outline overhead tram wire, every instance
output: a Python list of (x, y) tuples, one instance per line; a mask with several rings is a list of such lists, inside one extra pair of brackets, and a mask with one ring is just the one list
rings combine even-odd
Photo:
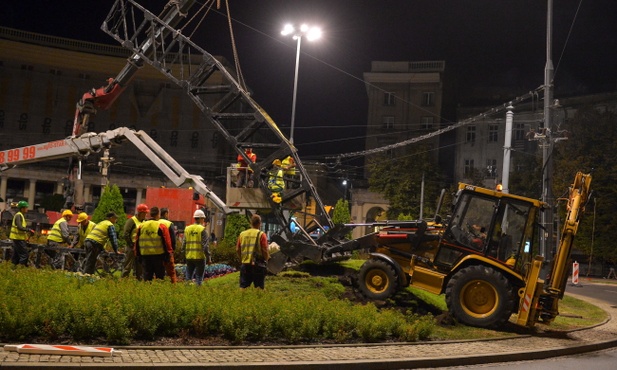
[(470, 124), (506, 110), (509, 105), (515, 105), (533, 97), (534, 93), (543, 89), (545, 87), (541, 86), (534, 90), (513, 99), (508, 102), (496, 107), (494, 107), (478, 115), (452, 124), (448, 126), (424, 135), (416, 137), (393, 144), (377, 148), (361, 151), (340, 154), (335, 156), (325, 157), (328, 159), (335, 159), (337, 162), (344, 158), (348, 158), (364, 156), (378, 153), (394, 149), (419, 142), (431, 138), (438, 136), (442, 134)]

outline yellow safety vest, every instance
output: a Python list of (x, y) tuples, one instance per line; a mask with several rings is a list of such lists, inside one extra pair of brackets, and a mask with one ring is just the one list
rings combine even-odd
[(62, 217), (56, 221), (53, 226), (49, 234), (47, 240), (52, 241), (59, 243), (63, 243), (64, 241), (62, 237), (60, 224), (64, 222), (67, 222), (65, 218)]
[(295, 165), (295, 163), (294, 159), (290, 156), (286, 156), (282, 161), (282, 167), (284, 168), (288, 168), (285, 170), (285, 174), (290, 175), (295, 175), (296, 173), (296, 171), (295, 166), (290, 168), (289, 168), (293, 162)]
[(268, 187), (271, 191), (276, 192), (280, 192), (284, 190), (285, 186), (285, 184), (283, 178), (283, 170), (279, 168), (280, 169), (275, 169), (270, 172), (270, 175), (268, 183)]
[(164, 224), (166, 227), (170, 228), (172, 223), (172, 222), (166, 219), (162, 219), (162, 218), (158, 220), (159, 222)]
[(185, 256), (187, 260), (192, 260), (205, 259), (205, 254), (202, 248), (202, 237), (205, 226), (198, 224), (192, 224), (185, 228), (184, 234), (185, 238)]
[(131, 239), (134, 245), (137, 235), (137, 230), (140, 225), (142, 222), (143, 221), (139, 221), (136, 216), (133, 216), (131, 219), (133, 220), (135, 225), (131, 232)]
[(240, 235), (241, 251), (241, 256), (242, 264), (252, 264), (253, 260), (254, 249), (257, 243), (259, 250), (257, 254), (261, 255), (261, 244), (257, 240), (258, 237), (261, 237), (262, 232), (259, 230), (251, 228), (242, 232)]
[(79, 239), (78, 248), (83, 248), (84, 244), (86, 238), (94, 228), (96, 225), (96, 223), (89, 221), (88, 225), (85, 230), (84, 230), (82, 226), (80, 224), (78, 229)]
[(164, 253), (165, 251), (163, 244), (162, 237), (158, 233), (160, 225), (160, 222), (156, 220), (149, 220), (144, 222), (140, 225), (140, 229), (138, 241), (141, 255), (159, 255)]
[(112, 222), (108, 220), (104, 220), (97, 224), (87, 236), (86, 238), (94, 241), (102, 245), (104, 245), (109, 239), (108, 230), (110, 226), (114, 226)]
[(18, 229), (15, 223), (15, 219), (17, 215), (21, 215), (22, 221), (22, 228), (26, 228), (27, 224), (25, 216), (20, 212), (17, 212), (13, 218), (12, 225), (9, 238), (13, 240), (26, 240), (27, 238), (27, 232)]

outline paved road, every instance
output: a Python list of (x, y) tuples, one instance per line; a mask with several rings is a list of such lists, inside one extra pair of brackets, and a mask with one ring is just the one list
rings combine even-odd
[[(335, 370), (354, 369), (402, 369), (467, 365), (511, 361), (540, 359), (596, 351), (617, 346), (617, 319), (612, 319), (597, 327), (565, 333), (546, 333), (542, 335), (526, 336), (495, 340), (473, 341), (356, 345), (249, 347), (199, 347), (191, 348), (115, 347), (122, 352), (111, 357), (93, 357), (19, 354), (15, 352), (0, 351), (0, 369), (31, 369), (50, 366), (56, 369), (74, 369), (84, 367), (108, 368), (118, 366), (124, 369), (176, 369), (180, 368), (227, 369), (266, 369), (277, 367), (288, 369), (331, 369)], [(617, 308), (602, 301), (573, 295), (579, 298), (584, 299), (605, 309), (613, 318), (617, 317)]]

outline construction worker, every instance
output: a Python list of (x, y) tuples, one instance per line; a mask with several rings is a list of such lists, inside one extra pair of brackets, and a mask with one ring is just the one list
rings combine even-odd
[(187, 226), (184, 233), (185, 237), (183, 243), (182, 249), (184, 250), (186, 262), (186, 280), (191, 282), (194, 278), (198, 286), (202, 284), (206, 263), (211, 265), (211, 257), (209, 247), (209, 240), (208, 233), (206, 228), (207, 222), (205, 214), (201, 209), (194, 212), (194, 224)]
[(146, 204), (142, 203), (136, 207), (136, 214), (125, 222), (123, 233), (123, 238), (126, 242), (125, 253), (125, 258), (123, 264), (122, 277), (125, 278), (130, 276), (132, 271), (134, 270), (137, 280), (142, 280), (143, 276), (143, 272), (141, 264), (135, 262), (134, 246), (136, 239), (137, 230), (139, 226), (146, 218), (150, 210)]
[[(71, 237), (68, 226), (68, 222), (72, 219), (73, 215), (72, 211), (67, 209), (63, 211), (62, 215), (53, 225), (47, 238), (47, 246), (52, 248), (67, 247), (70, 245)], [(50, 257), (50, 263), (53, 267), (59, 269), (64, 267), (64, 256), (61, 254), (59, 255), (56, 250), (45, 249), (45, 253)], [(40, 254), (37, 258), (37, 267), (39, 262)]]
[(87, 236), (94, 228), (97, 224), (90, 220), (86, 212), (82, 212), (78, 215), (77, 220), (78, 226), (78, 237), (73, 243), (71, 247), (76, 248), (83, 249), (84, 247), (85, 240)]
[(12, 265), (16, 265), (20, 264), (24, 266), (28, 264), (29, 251), (27, 246), (28, 234), (34, 234), (34, 230), (27, 228), (27, 223), (25, 215), (30, 205), (25, 201), (20, 201), (17, 205), (18, 210), (13, 218), (9, 238), (13, 241)]
[[(239, 187), (253, 187), (253, 170), (249, 166), (245, 159), (243, 155), (238, 155), (237, 160), (237, 164), (238, 176), (236, 186)], [(254, 154), (251, 147), (245, 149), (245, 154), (249, 159), (252, 163), (256, 163), (257, 157), (255, 153)]]
[(280, 159), (275, 159), (272, 164), (273, 166), (269, 173), (268, 184), (268, 188), (271, 192), (271, 199), (276, 203), (280, 203), (282, 200), (282, 193), (285, 188), (285, 183), (283, 178), (283, 174), (282, 163)]
[(94, 274), (96, 267), (96, 260), (108, 241), (111, 245), (114, 252), (118, 253), (118, 242), (117, 233), (114, 225), (118, 218), (115, 212), (111, 211), (106, 214), (106, 219), (97, 224), (86, 237), (84, 244), (86, 252), (85, 262), (83, 272), (87, 274)]
[(244, 289), (252, 284), (257, 288), (264, 289), (265, 283), (265, 278), (269, 256), (268, 244), (266, 234), (260, 231), (261, 223), (261, 217), (258, 215), (253, 215), (251, 219), (251, 228), (240, 233), (236, 246), (236, 250), (239, 258), (242, 264), (240, 271), (240, 287)]
[(160, 213), (160, 217), (159, 221), (164, 224), (168, 228), (170, 236), (172, 246), (172, 250), (175, 251), (171, 255), (169, 261), (164, 262), (165, 269), (166, 273), (170, 278), (173, 283), (177, 282), (177, 277), (175, 269), (175, 257), (174, 255), (176, 248), (177, 229), (175, 225), (168, 219), (169, 215), (169, 208), (161, 208)]
[[(78, 232), (78, 236), (73, 242), (70, 248), (80, 249), (84, 249), (84, 245), (86, 237), (94, 228), (97, 224), (91, 221), (90, 221), (88, 216), (86, 212), (82, 212), (77, 216)], [(76, 252), (72, 252), (74, 263), (72, 271), (77, 271), (78, 267), (78, 263), (81, 253)]]
[(70, 237), (71, 237), (68, 226), (68, 222), (72, 219), (73, 215), (72, 211), (67, 209), (62, 212), (62, 216), (56, 221), (52, 227), (50, 232), (47, 238), (47, 245), (51, 247), (55, 247), (68, 246), (70, 243)]
[(167, 227), (159, 221), (160, 215), (159, 207), (152, 207), (150, 210), (151, 219), (143, 222), (139, 226), (137, 232), (134, 252), (138, 263), (141, 262), (143, 269), (143, 280), (150, 281), (155, 277), (164, 280), (165, 272), (164, 262), (168, 262), (173, 254), (169, 232)]
[(285, 184), (287, 189), (295, 188), (296, 186), (295, 180), (296, 174), (296, 166), (294, 158), (290, 155), (282, 159), (282, 166), (283, 172), (285, 179)]

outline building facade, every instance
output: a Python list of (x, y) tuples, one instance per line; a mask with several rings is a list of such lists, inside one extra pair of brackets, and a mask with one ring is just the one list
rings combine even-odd
[[(506, 110), (502, 114), (484, 118), (473, 123), (461, 127), (456, 130), (455, 178), (459, 181), (469, 183), (480, 181), (484, 187), (493, 188), (503, 180), (503, 167), (506, 126)], [(532, 132), (539, 132), (544, 124), (544, 118), (542, 102), (537, 100), (512, 107), (513, 119), (511, 137), (511, 151), (516, 153), (516, 158), (511, 158), (510, 173), (524, 171), (537, 166), (541, 163), (541, 142), (533, 138)], [(597, 94), (559, 98), (552, 107), (552, 127), (553, 131), (573, 117), (580, 108), (586, 106), (591, 106), (600, 111), (617, 111), (617, 92)], [(458, 109), (458, 115), (461, 121), (488, 111), (491, 107), (464, 107)]]
[[(407, 61), (395, 62), (373, 61), (371, 65), (371, 72), (364, 72), (364, 80), (367, 88), (368, 104), (367, 134), (365, 148), (367, 150), (383, 147), (426, 134), (439, 128), (442, 115), (444, 73), (445, 67), (445, 61), (423, 61), (411, 62)], [(433, 148), (438, 149), (439, 138), (435, 137), (425, 142)], [(405, 153), (406, 147), (400, 147), (387, 153), (394, 156)], [(436, 160), (438, 153), (435, 149), (434, 154)]]
[[(124, 48), (43, 35), (0, 27), (0, 114), (0, 150), (63, 139), (72, 134), (76, 104), (84, 93), (104, 85), (126, 65), (129, 54)], [(226, 166), (235, 160), (232, 149), (220, 136), (217, 130), (204, 120), (201, 113), (181, 87), (175, 85), (155, 69), (145, 65), (110, 109), (98, 112), (90, 121), (87, 128), (88, 132), (103, 132), (119, 127), (127, 127), (146, 132), (190, 173), (202, 176), (208, 186), (220, 194), (224, 193)], [(133, 207), (145, 198), (144, 191), (149, 186), (173, 186), (145, 155), (128, 143), (112, 148), (113, 160), (107, 179), (99, 174), (100, 156), (87, 157), (82, 163), (85, 201), (95, 203), (108, 180), (119, 186), (125, 197), (126, 213), (133, 213)], [(68, 165), (68, 159), (42, 162), (23, 166), (0, 173), (0, 197), (6, 200), (25, 199), (33, 205), (54, 194), (62, 194), (65, 189)], [(212, 84), (217, 84), (217, 75), (211, 76)]]

